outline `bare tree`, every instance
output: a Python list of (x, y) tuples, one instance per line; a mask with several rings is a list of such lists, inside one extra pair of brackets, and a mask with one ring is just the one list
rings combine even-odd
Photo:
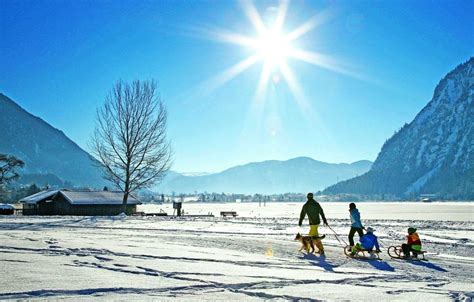
[(93, 152), (103, 166), (105, 178), (117, 186), (124, 193), (123, 200), (123, 207), (125, 213), (128, 198), (131, 193), (140, 188), (146, 188), (161, 180), (171, 166), (172, 156), (170, 145), (166, 137), (166, 131), (167, 111), (156, 90), (156, 81), (141, 81), (137, 80), (132, 83), (118, 81), (107, 96), (103, 105), (97, 110), (96, 127), (92, 141)]
[(17, 168), (21, 168), (25, 165), (23, 161), (16, 158), (16, 157), (3, 154), (0, 154), (0, 186), (7, 184), (19, 178), (19, 174), (14, 170)]

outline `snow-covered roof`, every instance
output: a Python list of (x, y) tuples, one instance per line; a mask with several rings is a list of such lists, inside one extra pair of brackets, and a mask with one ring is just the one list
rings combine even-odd
[(0, 203), (0, 209), (5, 210), (12, 210), (16, 209), (10, 204), (8, 204)]
[(50, 198), (58, 192), (58, 190), (45, 190), (40, 192), (39, 192), (29, 196), (25, 197), (20, 200), (20, 202), (25, 203), (31, 204), (36, 203), (42, 200)]
[[(66, 200), (72, 204), (81, 205), (89, 204), (110, 205), (115, 205), (122, 204), (123, 198), (123, 192), (113, 191), (85, 191), (63, 190), (46, 190), (48, 191), (43, 191), (24, 198), (19, 201), (25, 203), (37, 203), (40, 201), (51, 198), (58, 193), (62, 195)], [(141, 204), (136, 198), (131, 195), (130, 194), (128, 199), (127, 204)]]
[[(123, 192), (113, 191), (80, 191), (60, 190), (59, 192), (72, 204), (78, 204), (76, 205), (85, 204), (90, 204), (113, 205), (111, 204), (117, 205), (122, 204), (123, 200)], [(141, 204), (134, 196), (129, 195), (128, 199), (127, 204)]]

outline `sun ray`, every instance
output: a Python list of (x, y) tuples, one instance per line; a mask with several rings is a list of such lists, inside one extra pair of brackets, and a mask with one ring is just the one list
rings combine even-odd
[(258, 55), (253, 55), (239, 62), (227, 69), (203, 83), (203, 87), (206, 92), (209, 93), (217, 89), (228, 82), (234, 78), (238, 75), (246, 70), (256, 63), (259, 59)]
[(278, 9), (277, 16), (275, 20), (274, 29), (277, 31), (281, 31), (282, 28), (284, 24), (289, 4), (289, 0), (281, 0)]
[(299, 38), (310, 31), (326, 22), (331, 18), (333, 14), (332, 11), (328, 10), (323, 10), (323, 11), (315, 15), (295, 29), (286, 35), (286, 37), (289, 41), (293, 41)]
[(264, 95), (265, 95), (269, 80), (271, 71), (269, 64), (264, 64), (260, 77), (256, 91), (256, 95), (255, 93), (256, 98), (260, 99)]
[(289, 56), (306, 62), (324, 68), (338, 72), (344, 72), (340, 68), (336, 67), (336, 60), (330, 56), (319, 53), (298, 49), (292, 49), (292, 51), (288, 53)]
[(245, 46), (249, 47), (253, 47), (259, 42), (254, 38), (253, 38), (240, 34), (228, 31), (220, 30), (215, 30), (208, 33), (216, 40), (223, 42)]
[(302, 113), (306, 114), (310, 114), (312, 110), (311, 106), (305, 95), (301, 86), (290, 68), (285, 62), (280, 65), (280, 70), (285, 80), (285, 81), (295, 98), (295, 100)]
[(334, 72), (349, 76), (353, 78), (365, 81), (370, 81), (372, 80), (362, 74), (357, 73), (341, 66), (340, 60), (338, 60), (330, 56), (324, 54), (313, 52), (297, 49), (292, 49), (288, 54), (289, 57), (295, 58), (303, 61), (317, 66)]
[(312, 128), (314, 131), (318, 131), (320, 136), (324, 136), (326, 141), (332, 141), (332, 136), (330, 135), (328, 130), (317, 111), (313, 107), (311, 103), (305, 94), (296, 77), (293, 73), (290, 67), (286, 64), (282, 64), (280, 67), (280, 70), (290, 90), (293, 95), (298, 106), (301, 112), (303, 117)]
[(200, 83), (190, 90), (179, 95), (176, 99), (185, 100), (183, 103), (186, 103), (194, 99), (199, 98), (205, 97), (211, 94), (218, 89), (233, 79), (246, 70), (259, 61), (259, 57), (257, 55), (253, 55), (246, 58), (237, 63), (216, 75)]
[(242, 6), (245, 13), (255, 28), (257, 32), (257, 33), (262, 34), (266, 32), (267, 28), (264, 23), (260, 15), (256, 9), (255, 6), (251, 0), (243, 0), (240, 2)]

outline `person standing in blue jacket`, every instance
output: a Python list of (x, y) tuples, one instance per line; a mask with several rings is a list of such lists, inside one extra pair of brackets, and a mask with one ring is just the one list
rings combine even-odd
[(350, 203), (349, 208), (351, 223), (351, 227), (348, 238), (349, 240), (349, 244), (352, 248), (354, 245), (354, 236), (357, 231), (358, 234), (360, 239), (364, 235), (363, 232), (364, 227), (363, 226), (360, 219), (360, 214), (357, 208), (356, 207), (355, 203)]

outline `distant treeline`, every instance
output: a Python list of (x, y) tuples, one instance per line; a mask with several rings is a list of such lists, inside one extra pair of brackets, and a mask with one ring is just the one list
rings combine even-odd
[[(296, 193), (274, 194), (267, 195), (261, 194), (256, 194), (250, 195), (246, 194), (226, 193), (206, 193), (182, 194), (176, 193), (169, 195), (161, 194), (150, 192), (144, 192), (138, 195), (139, 200), (145, 203), (189, 202), (276, 202), (302, 202), (306, 201), (306, 193)], [(317, 201), (326, 202), (349, 202), (372, 201), (420, 201), (427, 197), (419, 194), (410, 196), (400, 197), (394, 194), (345, 194), (345, 193), (329, 195), (323, 194), (320, 190), (314, 194)], [(449, 199), (444, 196), (430, 195), (429, 199), (433, 201), (442, 200), (458, 200), (456, 199)]]
[(46, 187), (42, 188), (38, 187), (36, 184), (20, 187), (10, 187), (12, 186), (1, 188), (0, 186), (0, 203), (14, 203), (27, 196), (32, 195), (46, 189)]

